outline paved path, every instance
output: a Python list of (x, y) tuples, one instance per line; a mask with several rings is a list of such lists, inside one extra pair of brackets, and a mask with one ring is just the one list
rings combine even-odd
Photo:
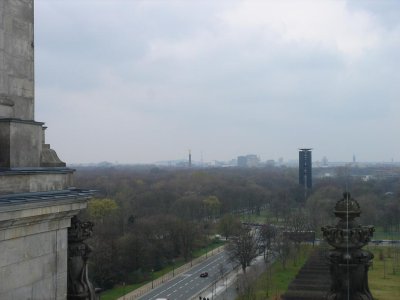
[[(210, 286), (204, 290), (200, 294), (195, 297), (191, 298), (191, 300), (198, 300), (200, 296), (207, 299), (212, 300), (232, 300), (236, 299), (237, 295), (236, 286), (236, 279), (238, 274), (242, 274), (242, 271), (240, 267), (237, 268), (222, 279), (221, 279), (215, 284)], [(259, 255), (248, 269), (249, 271), (252, 269), (256, 269), (257, 273), (260, 274), (265, 271), (267, 266), (264, 261), (263, 255)]]
[(206, 254), (193, 260), (193, 261), (186, 264), (168, 273), (145, 285), (140, 288), (133, 291), (117, 299), (120, 300), (125, 300), (146, 299), (147, 295), (157, 290), (158, 291), (165, 288), (164, 286), (168, 284), (172, 284), (177, 282), (181, 276), (186, 276), (185, 273), (190, 274), (193, 269), (197, 270), (198, 265), (207, 264), (206, 262), (221, 254), (223, 251), (224, 246), (214, 249)]
[[(153, 290), (139, 298), (141, 300), (154, 300), (158, 298), (164, 298), (178, 300), (187, 300), (198, 294), (201, 291), (214, 282), (220, 277), (220, 270), (222, 265), (225, 272), (230, 271), (232, 267), (225, 252), (224, 251), (200, 263), (181, 275), (177, 276), (172, 280)], [(208, 272), (208, 277), (202, 279), (199, 275), (204, 272)]]

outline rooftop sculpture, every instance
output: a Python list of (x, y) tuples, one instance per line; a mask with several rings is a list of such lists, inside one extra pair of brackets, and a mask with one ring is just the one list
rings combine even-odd
[(330, 266), (331, 284), (330, 290), (327, 295), (326, 299), (331, 300), (373, 300), (368, 284), (368, 270), (374, 256), (371, 252), (361, 249), (371, 240), (374, 230), (374, 226), (362, 226), (354, 219), (360, 216), (361, 212), (360, 206), (357, 201), (352, 199), (350, 193), (345, 192), (342, 199), (336, 203), (334, 213), (340, 219), (336, 226), (323, 226), (322, 230), (324, 238), (334, 249), (328, 251), (327, 257)]

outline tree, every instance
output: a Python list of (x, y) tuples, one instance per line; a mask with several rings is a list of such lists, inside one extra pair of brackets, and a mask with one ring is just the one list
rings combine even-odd
[(218, 224), (218, 229), (222, 236), (224, 236), (226, 240), (232, 235), (240, 229), (241, 225), (240, 220), (236, 217), (231, 214), (225, 214), (220, 220)]
[(209, 196), (203, 200), (203, 203), (205, 207), (208, 217), (214, 217), (214, 218), (219, 215), (221, 206), (221, 202), (219, 201), (218, 197), (214, 196)]
[(255, 284), (254, 284), (258, 277), (258, 273), (256, 269), (250, 269), (249, 272), (243, 274), (239, 274), (237, 277), (237, 289), (239, 296), (240, 294), (240, 299), (251, 300), (257, 300), (256, 295)]
[(259, 230), (259, 237), (260, 241), (263, 246), (264, 254), (264, 259), (267, 263), (269, 259), (268, 256), (269, 250), (271, 250), (273, 242), (277, 233), (277, 230), (275, 226), (269, 223), (267, 223), (262, 226)]
[(274, 244), (273, 245), (273, 249), (281, 262), (283, 269), (287, 268), (286, 267), (286, 263), (289, 255), (291, 247), (290, 242), (283, 234), (284, 233), (280, 233), (276, 235)]
[(178, 233), (180, 240), (181, 248), (184, 259), (187, 261), (192, 258), (192, 254), (197, 233), (197, 229), (194, 223), (186, 221), (181, 221), (180, 223), (179, 221)]
[(231, 260), (231, 261), (235, 261), (240, 264), (244, 273), (246, 272), (246, 267), (250, 265), (250, 263), (254, 260), (257, 255), (258, 245), (255, 233), (248, 227), (242, 226), (237, 233), (228, 244), (227, 247), (228, 254)]
[(100, 223), (103, 223), (106, 216), (110, 214), (118, 208), (118, 206), (115, 200), (107, 198), (101, 198), (97, 199), (93, 199), (89, 201), (88, 206), (88, 210), (90, 218), (96, 220), (100, 221)]

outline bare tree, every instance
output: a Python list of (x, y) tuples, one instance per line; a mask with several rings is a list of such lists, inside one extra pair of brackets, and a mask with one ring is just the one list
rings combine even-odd
[(296, 250), (292, 256), (294, 265), (296, 265), (298, 256), (300, 252), (300, 243), (304, 241), (314, 241), (315, 235), (310, 230), (309, 218), (307, 214), (303, 211), (297, 211), (291, 213), (285, 224), (284, 239), (290, 240), (294, 245)]
[(242, 299), (251, 300), (255, 300), (256, 298), (255, 287), (254, 285), (258, 277), (257, 270), (252, 268), (246, 273), (242, 274), (240, 274), (237, 278), (237, 291), (241, 298)]
[(236, 236), (231, 239), (227, 246), (227, 250), (229, 254), (230, 259), (239, 263), (241, 266), (244, 273), (246, 272), (246, 267), (250, 265), (250, 263), (254, 260), (257, 255), (258, 245), (256, 235), (254, 231), (247, 227), (243, 226), (238, 231)]
[(274, 240), (277, 233), (277, 230), (275, 226), (270, 223), (265, 223), (259, 230), (259, 234), (260, 244), (262, 245), (264, 254), (264, 262), (268, 262), (269, 259), (268, 254), (272, 247), (272, 244)]
[(273, 249), (281, 262), (283, 268), (285, 269), (287, 260), (290, 253), (290, 247), (291, 249), (290, 241), (281, 233), (280, 233), (275, 237), (275, 242), (273, 246)]

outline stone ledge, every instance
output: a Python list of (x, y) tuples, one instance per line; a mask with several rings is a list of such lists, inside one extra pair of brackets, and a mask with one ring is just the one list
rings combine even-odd
[(0, 176), (8, 176), (21, 175), (42, 174), (67, 174), (71, 173), (71, 174), (76, 170), (71, 168), (65, 167), (38, 167), (36, 168), (0, 168)]
[(15, 118), (0, 118), (0, 122), (11, 123), (21, 123), (35, 125), (39, 125), (41, 126), (45, 124), (44, 122), (40, 122), (32, 120), (26, 120)]
[(92, 197), (94, 191), (72, 190), (66, 190), (62, 191), (41, 193), (32, 193), (2, 196), (0, 198), (0, 242), (3, 241), (27, 236), (39, 233), (66, 228), (70, 226), (70, 219), (81, 210), (87, 208), (87, 200)]
[[(92, 190), (85, 190), (70, 188), (72, 189), (54, 191), (44, 192), (33, 192), (27, 193), (11, 194), (0, 196), (0, 221), (2, 221), (1, 214), (3, 212), (9, 212), (27, 209), (32, 209), (46, 207), (54, 205), (73, 203), (81, 201), (83, 202), (91, 198), (96, 191)], [(59, 213), (59, 210), (54, 211)]]

